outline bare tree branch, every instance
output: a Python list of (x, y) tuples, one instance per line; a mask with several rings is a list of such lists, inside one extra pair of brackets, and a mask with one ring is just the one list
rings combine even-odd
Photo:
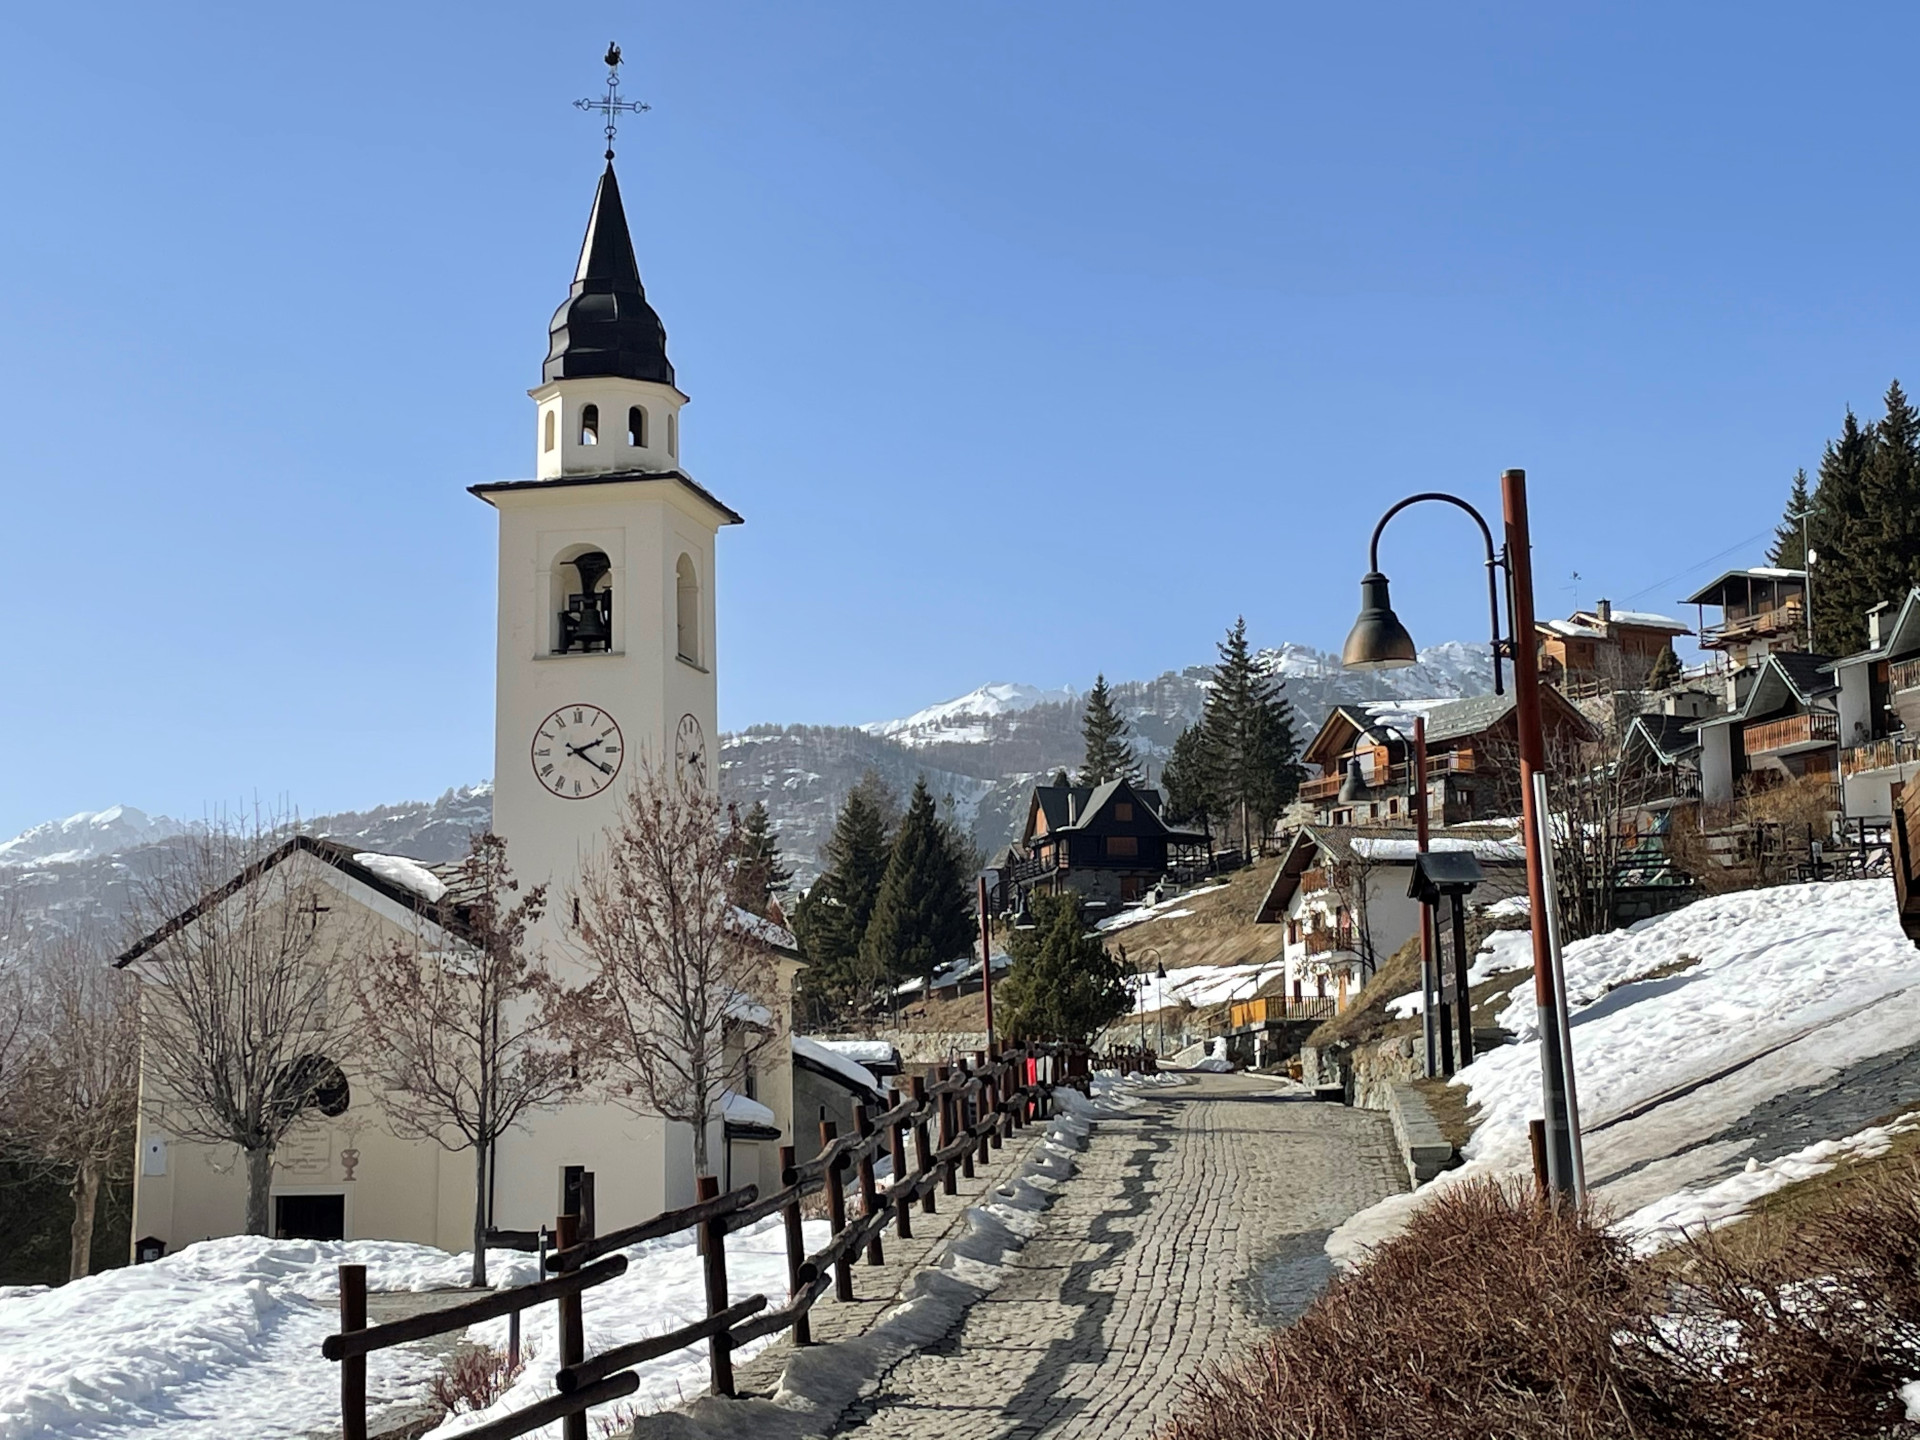
[(578, 942), (593, 971), (593, 1003), (572, 1007), (572, 1028), (608, 1063), (614, 1099), (636, 1110), (691, 1126), (697, 1171), (711, 1174), (707, 1134), (728, 1088), (743, 1088), (756, 1056), (778, 1037), (775, 954), (765, 939), (768, 924), (742, 909), (743, 887), (750, 882), (735, 863), (735, 843), (717, 799), (701, 788), (686, 785), (643, 762), (602, 855), (589, 862), (580, 876)]
[(360, 1039), (346, 988), (347, 964), (358, 938), (339, 912), (336, 893), (312, 868), (319, 863), (297, 851), (274, 854), (289, 838), (287, 831), (258, 820), (232, 828), (211, 828), (178, 846), (176, 863), (140, 887), (136, 909), (151, 944), (130, 967), (146, 984), (142, 1045), (153, 1114), (166, 1131), (182, 1139), (238, 1147), (247, 1169), (246, 1231), (265, 1235), (274, 1149), (306, 1119), (321, 1095), (336, 1086)]
[(456, 941), (422, 926), (410, 940), (394, 940), (363, 957), (354, 983), (355, 999), (367, 1040), (365, 1071), (380, 1088), (382, 1105), (397, 1135), (475, 1153), (472, 1284), (485, 1287), (486, 1181), (488, 1159), (500, 1137), (531, 1111), (557, 1104), (579, 1086), (578, 1057), (556, 1028), (556, 1016), (568, 1000), (541, 958), (527, 951), (526, 933), (545, 910), (545, 886), (521, 891), (508, 866), (505, 841), (488, 834), (477, 836), (448, 897), (456, 903), (464, 938)]

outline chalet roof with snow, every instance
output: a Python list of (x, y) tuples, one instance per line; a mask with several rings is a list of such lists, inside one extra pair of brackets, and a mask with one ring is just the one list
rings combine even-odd
[[(1358, 858), (1376, 865), (1412, 866), (1418, 852), (1418, 835), (1413, 827), (1309, 825), (1296, 831), (1254, 918), (1256, 924), (1281, 924), (1308, 871)], [(1517, 828), (1510, 824), (1489, 823), (1451, 827), (1430, 833), (1428, 851), (1471, 853), (1486, 868), (1524, 867), (1524, 850)]]
[[(1334, 706), (1319, 731), (1302, 753), (1302, 759), (1331, 773), (1339, 757), (1363, 740), (1375, 745), (1411, 744), (1413, 736), (1412, 716), (1425, 718), (1426, 741), (1430, 749), (1485, 733), (1501, 724), (1514, 709), (1515, 698), (1510, 689), (1507, 694), (1434, 700), (1372, 702)], [(1540, 687), (1543, 722), (1552, 730), (1565, 727), (1591, 739), (1592, 722), (1550, 685)]]
[(1752, 582), (1804, 582), (1808, 576), (1806, 570), (1766, 566), (1759, 566), (1729, 570), (1702, 587), (1694, 594), (1684, 599), (1683, 603), (1701, 605), (1723, 606), (1729, 603), (1729, 595), (1737, 593), (1740, 599), (1745, 599), (1750, 592)]

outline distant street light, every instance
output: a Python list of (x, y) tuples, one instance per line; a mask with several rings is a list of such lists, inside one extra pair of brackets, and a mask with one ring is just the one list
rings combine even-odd
[[(1469, 513), (1484, 537), (1490, 608), (1495, 694), (1502, 694), (1502, 656), (1513, 661), (1521, 794), (1547, 1140), (1548, 1181), (1555, 1194), (1581, 1199), (1577, 1101), (1559, 955), (1551, 937), (1544, 857), (1546, 820), (1533, 778), (1543, 770), (1544, 742), (1540, 703), (1525, 472), (1514, 468), (1502, 475), (1504, 543), (1497, 554), (1487, 520), (1468, 502), (1444, 492), (1423, 492), (1397, 502), (1380, 518), (1369, 543), (1369, 570), (1362, 580), (1362, 608), (1343, 649), (1343, 666), (1366, 670), (1405, 667), (1417, 661), (1417, 647), (1390, 605), (1387, 577), (1379, 569), (1378, 546), (1384, 527), (1399, 511), (1422, 501), (1443, 501)], [(1510, 634), (1501, 637), (1498, 571), (1506, 572)]]

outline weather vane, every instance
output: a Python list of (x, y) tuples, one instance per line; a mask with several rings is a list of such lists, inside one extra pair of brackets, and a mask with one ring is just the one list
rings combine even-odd
[(573, 102), (576, 108), (586, 111), (599, 111), (604, 115), (607, 146), (605, 157), (610, 163), (614, 157), (613, 144), (617, 129), (616, 118), (621, 113), (645, 113), (651, 108), (645, 101), (629, 101), (619, 98), (618, 88), (620, 83), (618, 69), (622, 62), (620, 47), (616, 42), (610, 42), (604, 61), (608, 68), (606, 80), (607, 91), (604, 97), (597, 99), (580, 99)]

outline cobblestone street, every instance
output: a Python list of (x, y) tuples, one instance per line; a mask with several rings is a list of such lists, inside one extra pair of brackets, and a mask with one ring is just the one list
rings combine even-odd
[(1000, 1440), (1004, 1437), (1145, 1437), (1175, 1412), (1185, 1381), (1205, 1365), (1242, 1355), (1265, 1329), (1296, 1314), (1323, 1285), (1329, 1269), (1320, 1247), (1326, 1232), (1353, 1212), (1404, 1187), (1404, 1172), (1384, 1115), (1275, 1095), (1273, 1082), (1253, 1077), (1207, 1075), (1145, 1101), (1127, 1116), (1102, 1120), (1072, 1179), (1033, 1240), (1011, 1260), (1010, 1273), (942, 1342), (899, 1363), (842, 1422), (835, 1434), (881, 1440)]

